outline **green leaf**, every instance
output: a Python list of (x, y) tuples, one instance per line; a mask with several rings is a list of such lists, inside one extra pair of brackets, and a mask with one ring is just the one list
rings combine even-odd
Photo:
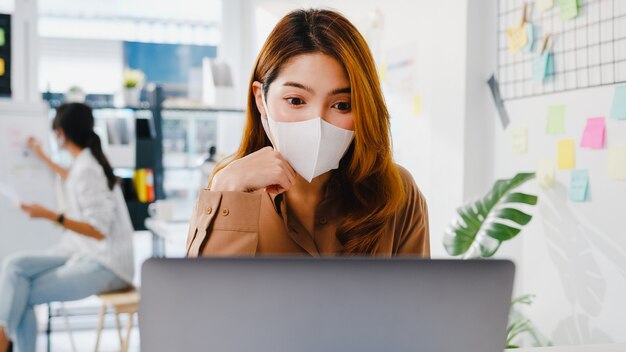
[(538, 197), (533, 195), (523, 194), (525, 193), (511, 193), (506, 197), (505, 202), (508, 203), (519, 203), (532, 205), (536, 205), (538, 200)]
[(490, 257), (494, 255), (502, 243), (515, 237), (521, 232), (523, 226), (527, 225), (532, 219), (532, 215), (514, 207), (514, 203), (535, 206), (538, 201), (538, 196), (512, 191), (516, 188), (535, 177), (535, 173), (520, 173), (509, 179), (497, 180), (490, 191), (482, 197), (474, 200), (457, 209), (457, 214), (451, 225), (446, 231), (443, 241), (444, 246), (448, 254), (455, 256), (460, 255), (472, 256)]
[(525, 294), (514, 299), (511, 304), (512, 306), (516, 304), (524, 304), (528, 305), (532, 304), (534, 299), (536, 296), (533, 294)]
[(505, 208), (495, 211), (495, 216), (500, 218), (509, 220), (514, 222), (520, 225), (525, 225), (529, 223), (532, 218), (532, 216), (525, 213), (517, 209), (513, 208)]
[(515, 237), (521, 230), (510, 226), (498, 223), (492, 222), (486, 223), (485, 233), (489, 236), (493, 238), (502, 242), (503, 241), (509, 240)]

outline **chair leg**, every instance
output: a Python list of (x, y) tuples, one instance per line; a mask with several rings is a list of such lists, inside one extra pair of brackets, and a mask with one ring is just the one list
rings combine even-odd
[(52, 311), (51, 304), (49, 303), (47, 304), (48, 308), (48, 316), (46, 329), (47, 343), (47, 352), (51, 352), (51, 327)]
[(65, 309), (64, 304), (65, 303), (61, 302), (61, 310), (64, 320), (66, 328), (67, 331), (70, 339), (70, 343), (72, 348), (72, 352), (77, 352), (75, 344), (71, 327), (69, 323), (69, 321), (67, 313)]
[(118, 333), (120, 344), (120, 346), (123, 346), (123, 342), (122, 329), (120, 319), (120, 314), (119, 314), (116, 309), (115, 314), (116, 322)]
[(126, 352), (128, 351), (130, 336), (133, 327), (134, 321), (134, 313), (128, 313), (128, 320), (126, 330), (125, 338), (124, 342), (122, 346), (121, 352)]
[(106, 313), (107, 309), (106, 305), (102, 304), (100, 311), (97, 332), (95, 350), (95, 352), (99, 352), (99, 344), (104, 324), (104, 320)]

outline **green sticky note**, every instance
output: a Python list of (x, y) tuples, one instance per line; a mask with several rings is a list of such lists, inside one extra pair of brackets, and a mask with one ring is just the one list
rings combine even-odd
[(626, 85), (622, 85), (620, 86), (616, 86), (615, 88), (611, 110), (610, 117), (613, 119), (626, 120)]
[(560, 16), (562, 20), (567, 20), (572, 19), (578, 16), (578, 1), (576, 0), (559, 0)]
[(550, 135), (560, 135), (565, 133), (565, 105), (556, 105), (554, 106), (550, 106), (548, 110), (548, 116), (546, 133)]
[(533, 80), (537, 82), (543, 82), (552, 72), (552, 53), (546, 52), (533, 60)]
[(4, 46), (6, 42), (5, 39), (5, 32), (4, 28), (0, 28), (0, 46)]
[(589, 185), (589, 177), (588, 170), (571, 170), (571, 176), (569, 194), (570, 200), (579, 202), (583, 202), (588, 200)]

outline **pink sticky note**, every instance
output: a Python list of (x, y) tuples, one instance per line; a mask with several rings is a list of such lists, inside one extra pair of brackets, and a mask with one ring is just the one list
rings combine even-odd
[(595, 117), (593, 118), (588, 118), (586, 126), (582, 137), (580, 146), (581, 148), (602, 149), (605, 147), (605, 117)]

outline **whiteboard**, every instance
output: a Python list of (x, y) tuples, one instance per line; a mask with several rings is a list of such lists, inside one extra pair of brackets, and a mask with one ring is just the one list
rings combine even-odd
[[(11, 102), (0, 102), (0, 182), (9, 185), (19, 196), (22, 202), (27, 203), (35, 202), (54, 210), (58, 210), (57, 195), (57, 183), (54, 175), (49, 168), (26, 148), (26, 141), (29, 136), (34, 136), (41, 142), (46, 152), (50, 152), (50, 122), (48, 116), (48, 110), (45, 104), (23, 104)], [(58, 241), (61, 229), (53, 224), (46, 220), (33, 220), (28, 218), (18, 207), (5, 197), (0, 197), (0, 259), (10, 253), (22, 250), (34, 250), (46, 248)]]

